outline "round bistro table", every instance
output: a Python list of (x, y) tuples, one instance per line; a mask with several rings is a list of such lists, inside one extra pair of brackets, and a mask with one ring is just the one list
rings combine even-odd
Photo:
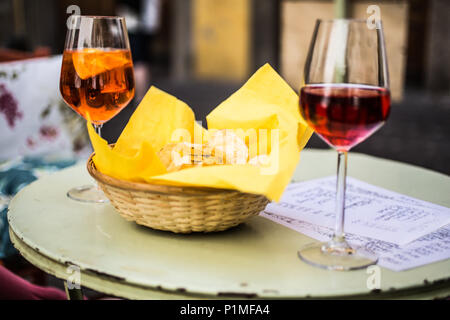
[[(11, 202), (8, 215), (11, 240), (23, 256), (34, 265), (46, 272), (66, 281), (73, 281), (73, 277), (78, 275), (81, 285), (113, 296), (133, 299), (276, 298), (440, 298), (450, 296), (450, 259), (401, 272), (396, 272), (381, 268), (381, 287), (378, 291), (368, 289), (367, 280), (370, 275), (364, 270), (346, 272), (322, 270), (308, 265), (297, 259), (297, 248), (315, 240), (261, 217), (254, 217), (244, 224), (224, 232), (209, 234), (193, 234), (183, 235), (149, 229), (122, 219), (110, 204), (85, 204), (73, 201), (65, 196), (71, 187), (93, 182), (84, 165), (78, 165), (42, 178), (24, 188)], [(375, 185), (445, 206), (450, 207), (450, 177), (421, 168), (354, 153), (349, 155), (349, 175)], [(293, 180), (306, 180), (335, 174), (336, 156), (335, 151), (311, 150), (305, 149), (301, 155), (301, 159)], [(80, 290), (68, 290), (69, 297), (80, 297)]]

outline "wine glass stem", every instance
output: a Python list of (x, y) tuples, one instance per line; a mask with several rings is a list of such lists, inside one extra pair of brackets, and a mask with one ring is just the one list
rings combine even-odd
[(101, 137), (101, 130), (103, 126), (103, 124), (93, 124), (93, 125), (95, 129), (97, 134)]
[(347, 167), (347, 151), (338, 151), (337, 179), (336, 184), (336, 215), (335, 228), (333, 238), (334, 242), (345, 242), (344, 226), (345, 204), (346, 179)]

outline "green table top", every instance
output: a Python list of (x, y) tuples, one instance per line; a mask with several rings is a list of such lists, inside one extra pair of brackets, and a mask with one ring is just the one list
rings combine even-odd
[[(72, 187), (92, 182), (84, 166), (79, 165), (42, 178), (25, 188), (12, 200), (8, 216), (10, 224), (11, 238), (24, 257), (42, 269), (62, 279), (67, 279), (72, 273), (67, 267), (72, 264), (80, 267), (81, 285), (116, 296), (130, 298), (274, 298), (316, 298), (356, 297), (367, 298), (390, 297), (430, 298), (450, 295), (450, 259), (402, 272), (394, 272), (381, 267), (381, 290), (373, 293), (366, 285), (369, 274), (364, 270), (347, 272), (331, 271), (315, 268), (300, 261), (296, 254), (297, 248), (314, 240), (261, 217), (254, 217), (246, 223), (231, 230), (222, 233), (180, 235), (149, 229), (124, 220), (110, 204), (84, 204), (72, 201), (66, 197), (66, 191)], [(354, 153), (349, 155), (349, 175), (375, 185), (445, 206), (450, 207), (450, 177), (417, 167)], [(306, 180), (335, 174), (336, 156), (334, 151), (304, 150), (297, 170), (294, 176), (294, 180)]]

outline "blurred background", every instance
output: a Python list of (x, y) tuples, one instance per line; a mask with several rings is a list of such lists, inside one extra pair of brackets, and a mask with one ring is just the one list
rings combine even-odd
[[(136, 97), (120, 114), (105, 124), (101, 134), (111, 142), (115, 141), (148, 88), (154, 85), (172, 94), (189, 104), (204, 126), (206, 115), (241, 86), (259, 67), (268, 62), (284, 77), (294, 90), (298, 92), (303, 67), (316, 18), (346, 17), (369, 18), (367, 8), (371, 5), (379, 5), (385, 32), (393, 101), (390, 117), (384, 127), (366, 141), (356, 147), (354, 151), (417, 165), (450, 175), (450, 0), (196, 0), (0, 0), (0, 169), (3, 179), (0, 185), (0, 234), (8, 235), (6, 213), (8, 201), (19, 189), (37, 177), (34, 169), (40, 165), (19, 164), (13, 170), (1, 164), (5, 161), (53, 150), (67, 150), (78, 155), (90, 153), (84, 121), (63, 102), (59, 93), (59, 76), (66, 31), (66, 22), (71, 14), (94, 15), (120, 15), (126, 17), (135, 69)], [(0, 241), (0, 262), (20, 276), (37, 284), (51, 284), (61, 287), (62, 282), (46, 275), (22, 260), (6, 238)], [(329, 148), (318, 137), (312, 136), (307, 148)], [(59, 168), (72, 164), (59, 162), (51, 168)], [(96, 295), (87, 291), (88, 296)]]
[[(66, 10), (71, 5), (79, 6), (82, 15), (122, 15), (126, 17), (132, 48), (137, 86), (136, 99), (115, 118), (105, 125), (103, 135), (110, 141), (116, 140), (138, 102), (152, 84), (185, 101), (193, 108), (199, 120), (204, 120), (207, 113), (242, 85), (245, 80), (260, 66), (268, 62), (287, 80), (294, 90), (298, 91), (304, 62), (313, 28), (315, 19), (342, 16), (366, 18), (370, 15), (365, 11), (369, 5), (379, 5), (384, 25), (394, 101), (391, 116), (382, 130), (356, 148), (355, 151), (406, 162), (450, 174), (450, 36), (450, 0), (346, 0), (134, 0), (39, 0), (0, 0), (0, 58), (2, 62), (41, 56), (58, 55), (62, 53), (66, 30), (66, 20), (72, 12)], [(307, 147), (322, 148), (328, 147), (314, 136)]]

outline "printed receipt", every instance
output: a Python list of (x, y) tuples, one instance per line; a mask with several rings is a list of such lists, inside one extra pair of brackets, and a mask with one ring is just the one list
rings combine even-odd
[[(450, 258), (450, 209), (393, 192), (347, 177), (346, 215), (345, 231), (350, 244), (368, 249), (379, 256), (379, 265), (395, 271), (401, 271), (438, 261)], [(320, 241), (328, 241), (333, 234), (334, 216), (335, 176), (289, 185), (279, 203), (271, 203), (260, 215)]]
[[(345, 232), (396, 244), (401, 246), (420, 238), (450, 223), (450, 209), (445, 207), (426, 202), (371, 185), (348, 176), (346, 194), (345, 223)], [(332, 228), (335, 222), (335, 177), (328, 177), (304, 182), (290, 184), (286, 189), (279, 203), (273, 202), (268, 205), (265, 211), (271, 213), (311, 223), (320, 226)]]

